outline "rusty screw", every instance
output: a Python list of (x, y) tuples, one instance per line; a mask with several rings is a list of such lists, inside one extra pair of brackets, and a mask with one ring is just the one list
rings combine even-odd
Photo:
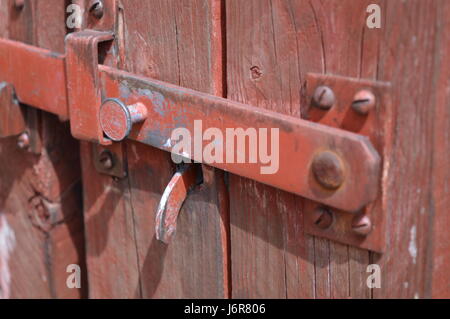
[(113, 158), (111, 152), (107, 150), (103, 150), (99, 156), (99, 161), (103, 168), (107, 170), (109, 170), (113, 168), (114, 164)]
[(314, 105), (321, 109), (327, 110), (331, 108), (335, 103), (335, 97), (334, 93), (332, 89), (326, 86), (319, 86), (315, 91), (313, 97), (313, 105)]
[(103, 103), (100, 109), (100, 124), (105, 135), (110, 139), (117, 142), (124, 140), (129, 134), (134, 124), (144, 121), (147, 117), (147, 108), (142, 103), (138, 103), (131, 105), (126, 105), (118, 99), (106, 99)]
[(90, 3), (89, 11), (96, 19), (100, 19), (103, 17), (104, 11), (104, 6), (102, 1), (98, 0), (91, 0), (91, 5)]
[(344, 172), (343, 167), (341, 161), (338, 156), (334, 153), (330, 151), (323, 151), (315, 156), (312, 163), (312, 170), (315, 177), (318, 183), (324, 187), (330, 189), (336, 189), (340, 187), (344, 181)]
[(314, 210), (312, 219), (314, 224), (319, 228), (324, 230), (329, 228), (332, 225), (333, 221), (333, 212), (328, 209), (324, 207), (318, 207)]
[(30, 143), (30, 141), (28, 133), (24, 132), (18, 137), (17, 144), (20, 149), (27, 149), (29, 147)]
[(25, 4), (25, 0), (15, 0), (14, 2), (15, 8), (19, 10), (23, 9)]
[(367, 115), (371, 109), (375, 106), (376, 100), (374, 95), (371, 91), (367, 90), (361, 90), (354, 96), (353, 100), (352, 107), (354, 111), (361, 115)]
[(371, 221), (369, 217), (365, 215), (358, 215), (353, 218), (351, 226), (352, 226), (352, 230), (357, 234), (363, 236), (367, 236), (372, 230), (372, 225)]

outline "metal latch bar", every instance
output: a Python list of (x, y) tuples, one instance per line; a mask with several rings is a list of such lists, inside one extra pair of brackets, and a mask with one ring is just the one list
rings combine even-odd
[[(224, 162), (205, 163), (210, 165), (340, 209), (352, 212), (357, 211), (376, 198), (379, 187), (381, 160), (368, 138), (364, 136), (297, 118), (273, 112), (159, 81), (138, 76), (102, 65), (86, 68), (71, 64), (97, 64), (92, 58), (97, 42), (110, 39), (104, 32), (86, 30), (69, 36), (71, 42), (64, 56), (14, 41), (0, 39), (0, 80), (13, 84), (20, 102), (58, 115), (71, 121), (72, 132), (88, 132), (74, 137), (106, 144), (111, 142), (97, 134), (99, 127), (99, 105), (90, 105), (95, 99), (85, 99), (86, 96), (120, 99), (125, 105), (140, 103), (147, 108), (147, 118), (133, 127), (128, 138), (171, 152), (174, 144), (171, 133), (177, 128), (185, 128), (194, 135), (200, 120), (203, 131), (214, 128), (225, 137), (228, 129), (253, 129), (260, 133), (262, 128), (268, 131), (267, 139), (271, 139), (271, 129), (279, 129), (279, 158), (278, 169), (270, 174), (264, 173), (262, 162), (253, 163)], [(178, 154), (204, 163), (201, 152), (192, 151)], [(97, 120), (83, 122), (72, 115), (83, 111), (83, 117)], [(78, 79), (89, 79), (90, 86), (80, 88), (84, 82)], [(208, 142), (200, 139), (200, 144), (204, 147)], [(93, 78), (98, 71), (99, 82)], [(198, 142), (192, 135), (192, 144)], [(96, 90), (87, 94), (85, 90)]]

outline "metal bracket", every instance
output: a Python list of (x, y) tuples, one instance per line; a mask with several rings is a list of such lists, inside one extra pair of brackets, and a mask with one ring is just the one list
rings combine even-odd
[[(10, 40), (0, 39), (0, 80), (7, 81), (15, 86), (19, 100), (40, 109), (54, 113), (71, 121), (72, 134), (77, 138), (100, 143), (105, 145), (112, 144), (111, 136), (130, 139), (254, 180), (304, 197), (341, 210), (355, 212), (376, 200), (380, 187), (381, 158), (367, 135), (351, 132), (344, 127), (339, 128), (277, 113), (156, 80), (138, 76), (114, 68), (99, 64), (97, 48), (99, 42), (113, 39), (112, 33), (87, 30), (68, 35), (66, 42), (67, 48), (66, 56)], [(239, 149), (235, 141), (224, 150), (234, 153), (232, 161), (205, 162), (201, 151), (195, 151), (209, 145), (210, 141), (196, 138), (195, 133), (213, 129), (225, 137), (229, 128), (257, 132), (266, 132), (266, 142), (272, 138), (279, 151), (277, 170), (265, 172), (266, 164), (261, 161), (239, 161), (234, 156), (237, 151), (247, 152), (248, 148)], [(194, 134), (189, 139), (195, 149), (185, 152), (175, 151), (172, 133), (178, 127)], [(108, 131), (110, 128), (120, 130), (120, 134)]]
[[(306, 81), (306, 90), (307, 102), (302, 110), (303, 117), (307, 120), (366, 136), (383, 159), (391, 147), (388, 142), (392, 133), (392, 123), (391, 104), (389, 92), (391, 84), (383, 82), (363, 80), (338, 76), (314, 74), (308, 74)], [(326, 238), (346, 244), (378, 252), (384, 252), (386, 244), (385, 230), (386, 216), (386, 208), (383, 202), (383, 197), (386, 187), (380, 176), (380, 194), (375, 200), (359, 210), (354, 211), (327, 207), (318, 201), (305, 201), (304, 214), (305, 231), (312, 235)]]
[(127, 176), (126, 166), (126, 162), (124, 156), (124, 151), (121, 143), (116, 143), (108, 146), (92, 143), (92, 150), (94, 165), (96, 169), (99, 173), (110, 175), (117, 178), (123, 178)]

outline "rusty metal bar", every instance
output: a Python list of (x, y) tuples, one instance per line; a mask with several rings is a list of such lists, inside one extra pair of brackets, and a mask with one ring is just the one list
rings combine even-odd
[[(172, 140), (172, 132), (177, 128), (184, 128), (193, 133), (199, 129), (197, 121), (201, 120), (201, 133), (209, 129), (215, 129), (223, 136), (227, 136), (227, 128), (262, 131), (267, 129), (267, 139), (271, 138), (271, 129), (278, 129), (279, 160), (277, 170), (267, 171), (267, 165), (259, 161), (255, 163), (238, 163), (225, 160), (207, 164), (244, 177), (350, 212), (357, 211), (375, 199), (379, 188), (381, 159), (367, 137), (339, 129), (280, 114), (163, 82), (138, 76), (103, 65), (98, 65), (99, 87), (95, 87), (96, 92), (83, 93), (84, 89), (92, 91), (92, 86), (80, 89), (84, 84), (75, 78), (89, 79), (89, 83), (94, 84), (98, 81), (92, 77), (96, 70), (80, 67), (81, 60), (74, 58), (72, 62), (63, 56), (17, 42), (0, 39), (0, 80), (12, 83), (21, 102), (59, 115), (63, 119), (83, 110), (83, 119), (99, 119), (98, 105), (89, 105), (97, 96), (119, 99), (119, 106), (141, 103), (147, 108), (146, 120), (134, 125), (131, 130), (130, 139), (171, 152), (176, 141)], [(108, 40), (110, 35), (87, 33), (85, 59), (90, 59), (98, 41)], [(77, 121), (71, 122), (72, 131), (79, 132), (77, 125), (91, 125), (93, 134), (86, 135), (92, 142), (98, 135), (99, 121)], [(192, 151), (178, 154), (203, 163), (202, 152)], [(200, 143), (200, 149), (208, 145), (211, 141), (197, 140), (192, 136), (192, 145)], [(70, 114), (66, 89), (74, 90), (70, 95)], [(67, 53), (73, 57), (81, 51), (70, 49)], [(70, 73), (70, 80), (66, 76), (65, 61)], [(105, 143), (101, 135), (96, 142)], [(128, 126), (131, 121), (124, 116)], [(76, 40), (77, 36), (72, 34), (71, 39)], [(73, 40), (69, 48), (75, 48)], [(90, 65), (95, 61), (83, 61)], [(236, 152), (236, 148), (225, 150)], [(82, 36), (77, 38), (84, 41)]]
[(54, 52), (19, 42), (5, 39), (0, 39), (0, 73), (1, 81), (7, 82), (13, 84), (16, 93), (21, 103), (25, 104), (56, 114), (63, 120), (68, 120), (69, 114), (66, 87), (67, 87), (65, 67), (64, 68), (65, 56)]

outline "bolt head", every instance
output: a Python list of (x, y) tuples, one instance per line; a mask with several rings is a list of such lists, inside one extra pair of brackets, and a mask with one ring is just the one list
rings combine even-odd
[(19, 10), (23, 9), (25, 4), (25, 0), (15, 0), (14, 2), (15, 8)]
[(26, 133), (23, 133), (18, 137), (17, 144), (20, 149), (25, 149), (29, 147), (30, 145), (30, 139), (28, 133), (24, 132)]
[(106, 99), (103, 103), (101, 107), (99, 116), (100, 122), (101, 127), (105, 135), (110, 139), (117, 142), (124, 140), (129, 134), (131, 130), (132, 126), (132, 121), (131, 114), (129, 110), (124, 103), (117, 99)]
[(370, 111), (370, 110), (374, 108), (376, 101), (375, 96), (371, 91), (367, 90), (362, 90), (358, 92), (357, 92), (353, 99), (352, 107), (354, 111), (361, 115), (367, 115)]
[(104, 11), (104, 6), (102, 1), (98, 0), (92, 0), (89, 9), (90, 7), (89, 11), (96, 19), (100, 19), (103, 17)]
[(371, 221), (369, 217), (365, 215), (358, 215), (353, 218), (352, 223), (352, 228), (353, 232), (359, 235), (363, 236), (367, 236), (372, 230), (372, 225)]
[(332, 89), (326, 86), (320, 86), (316, 88), (316, 89), (313, 96), (313, 105), (321, 109), (327, 110), (331, 108), (335, 103), (335, 95)]
[(318, 183), (325, 188), (334, 190), (340, 187), (343, 183), (345, 178), (344, 173), (343, 165), (341, 161), (338, 156), (334, 153), (330, 151), (323, 151), (315, 156), (312, 163), (312, 170), (315, 178)]
[(110, 151), (106, 150), (103, 150), (99, 156), (99, 161), (101, 165), (102, 165), (104, 169), (109, 170), (113, 168), (114, 164), (113, 156), (112, 155)]
[(315, 225), (319, 228), (324, 230), (329, 228), (332, 224), (334, 220), (334, 219), (332, 211), (324, 207), (317, 207), (313, 212), (313, 214), (312, 218), (314, 225)]

